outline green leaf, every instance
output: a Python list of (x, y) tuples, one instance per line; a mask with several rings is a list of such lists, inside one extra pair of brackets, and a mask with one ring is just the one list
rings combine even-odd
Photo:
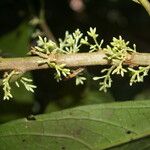
[[(99, 150), (108, 148), (109, 149), (115, 146), (120, 146), (120, 150), (127, 142), (128, 146), (127, 150), (130, 150), (130, 144), (133, 148), (133, 141), (134, 143), (134, 148), (141, 150), (145, 148), (150, 148), (150, 138), (147, 137), (150, 135), (150, 101), (138, 101), (136, 102), (132, 102), (112, 103), (97, 105), (91, 105), (79, 107), (62, 111), (56, 112), (49, 114), (32, 117), (19, 120), (7, 123), (0, 126), (0, 144), (1, 150), (10, 149), (20, 150), (21, 149), (39, 150), (43, 149), (60, 150), (66, 149), (67, 150), (75, 150), (79, 149), (84, 150)], [(139, 144), (140, 141), (146, 144)]]
[(110, 150), (136, 150), (134, 149), (139, 150), (149, 150), (150, 148), (150, 137), (147, 137), (137, 140), (130, 142), (132, 143), (127, 143), (120, 146), (109, 149)]

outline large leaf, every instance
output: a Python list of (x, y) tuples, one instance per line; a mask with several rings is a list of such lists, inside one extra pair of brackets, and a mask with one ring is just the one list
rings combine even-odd
[(129, 150), (132, 149), (141, 150), (145, 148), (150, 148), (150, 137), (149, 139), (150, 131), (150, 101), (139, 101), (133, 102), (112, 103), (96, 105), (89, 105), (66, 110), (44, 115), (33, 117), (23, 119), (7, 123), (0, 126), (0, 146), (1, 150), (10, 149), (20, 150), (21, 149), (28, 149), (32, 150), (36, 149), (65, 150), (75, 150), (79, 149), (84, 150), (99, 150), (119, 146), (118, 150), (119, 149)]

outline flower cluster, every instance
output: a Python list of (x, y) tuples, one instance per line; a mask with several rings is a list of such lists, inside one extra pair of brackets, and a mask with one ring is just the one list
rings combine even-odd
[(16, 78), (16, 80), (14, 82), (17, 87), (21, 87), (20, 86), (21, 83), (26, 89), (27, 90), (31, 92), (34, 92), (34, 90), (36, 87), (36, 86), (32, 84), (32, 80), (28, 78), (24, 77), (20, 77), (18, 80), (16, 77), (20, 75), (20, 72), (14, 71), (14, 70), (9, 73), (7, 71), (4, 76), (3, 82), (2, 83), (3, 85), (4, 95), (3, 99), (6, 100), (10, 100), (8, 99), (13, 98), (13, 96), (11, 92), (12, 87), (11, 87), (10, 83), (13, 82), (13, 78)]
[[(104, 48), (102, 48), (103, 40), (99, 41), (97, 39), (99, 35), (96, 32), (96, 28), (89, 28), (91, 29), (87, 32), (87, 36), (83, 36), (83, 34), (79, 29), (75, 30), (71, 35), (68, 31), (65, 34), (65, 35), (64, 39), (59, 39), (59, 41), (58, 45), (54, 42), (50, 40), (49, 40), (45, 37), (43, 38), (39, 36), (39, 38), (37, 41), (37, 46), (36, 46), (31, 50), (31, 54), (33, 54), (38, 56), (43, 59), (39, 62), (36, 62), (41, 65), (43, 64), (47, 64), (50, 68), (54, 68), (56, 71), (55, 75), (54, 73), (54, 78), (58, 81), (62, 80), (62, 78), (71, 76), (71, 72), (72, 72), (68, 67), (67, 69), (65, 64), (57, 64), (55, 60), (49, 59), (49, 55), (52, 54), (65, 54), (78, 53), (83, 45), (89, 47), (89, 52), (99, 51), (103, 51), (106, 56), (105, 60), (106, 58), (110, 63), (110, 67), (101, 70), (102, 76), (97, 77), (93, 77), (93, 80), (100, 80), (99, 84), (100, 86), (99, 91), (103, 90), (104, 92), (108, 91), (106, 90), (111, 87), (112, 83), (112, 75), (117, 74), (115, 75), (120, 75), (124, 78), (125, 73), (129, 72), (131, 75), (130, 83), (128, 84), (132, 85), (133, 83), (142, 82), (144, 78), (148, 73), (149, 69), (150, 71), (150, 66), (129, 67), (123, 65), (124, 61), (126, 60), (128, 55), (136, 52), (136, 47), (137, 46), (133, 45), (133, 48), (129, 47), (129, 42), (126, 42), (120, 35), (118, 39), (114, 37), (113, 36), (112, 42)], [(11, 82), (12, 77), (19, 74), (19, 72), (13, 71), (5, 74), (2, 84), (3, 84), (4, 95), (4, 99), (8, 99), (12, 98), (10, 82)], [(25, 88), (29, 91), (34, 92), (34, 88), (36, 88), (37, 87), (32, 84), (32, 80), (24, 77), (20, 77), (15, 83), (17, 87), (20, 87), (20, 83), (24, 85)], [(81, 69), (81, 71), (77, 70), (74, 77), (76, 77), (76, 85), (83, 84), (86, 79), (87, 78), (82, 75), (81, 77), (81, 72), (85, 69)]]

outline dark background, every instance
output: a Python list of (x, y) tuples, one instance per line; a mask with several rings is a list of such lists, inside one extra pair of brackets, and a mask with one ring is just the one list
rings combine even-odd
[[(139, 52), (150, 52), (150, 18), (143, 7), (129, 0), (124, 1), (114, 0), (87, 0), (79, 1), (79, 5), (76, 10), (75, 7), (78, 0), (75, 1), (71, 0), (47, 0), (43, 1), (35, 0), (1, 0), (0, 5), (0, 45), (1, 55), (4, 57), (13, 57), (22, 56), (29, 51), (30, 47), (35, 44), (35, 40), (31, 35), (38, 29), (40, 29), (40, 26), (31, 25), (31, 21), (33, 17), (38, 16), (41, 8), (41, 3), (44, 4), (44, 8), (46, 21), (49, 27), (56, 39), (63, 38), (66, 30), (72, 32), (78, 28), (84, 33), (91, 27), (96, 27), (100, 39), (104, 39), (104, 45), (111, 41), (112, 37), (117, 37), (120, 35), (125, 39), (131, 43), (131, 45), (135, 43)], [(75, 86), (74, 79), (57, 83), (53, 78), (53, 70), (42, 70), (40, 71), (33, 71), (29, 76), (33, 77), (34, 82), (38, 87), (35, 92), (35, 94), (28, 94), (24, 89), (22, 90), (15, 89), (15, 94), (14, 99), (7, 101), (2, 101), (2, 91), (1, 89), (0, 114), (0, 123), (14, 119), (27, 116), (28, 114), (46, 113), (70, 107), (81, 105), (98, 103), (116, 101), (147, 99), (149, 98), (150, 80), (147, 76), (144, 83), (136, 84), (131, 87), (129, 85), (129, 76), (122, 78), (117, 76), (113, 77), (113, 84), (107, 94), (98, 91), (98, 83), (94, 83), (90, 78), (84, 86)], [(89, 78), (93, 75), (99, 75), (102, 67), (88, 67), (86, 71), (87, 78)]]

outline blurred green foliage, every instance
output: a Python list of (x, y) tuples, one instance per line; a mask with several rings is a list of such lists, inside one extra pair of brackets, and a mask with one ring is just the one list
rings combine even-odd
[(31, 37), (31, 36), (33, 32), (33, 27), (27, 22), (23, 22), (23, 23), (19, 25), (16, 29), (0, 37), (0, 49), (3, 54), (4, 52), (4, 55), (7, 55), (11, 57), (19, 56), (23, 56), (27, 54), (29, 47), (30, 49), (30, 42), (29, 44)]

